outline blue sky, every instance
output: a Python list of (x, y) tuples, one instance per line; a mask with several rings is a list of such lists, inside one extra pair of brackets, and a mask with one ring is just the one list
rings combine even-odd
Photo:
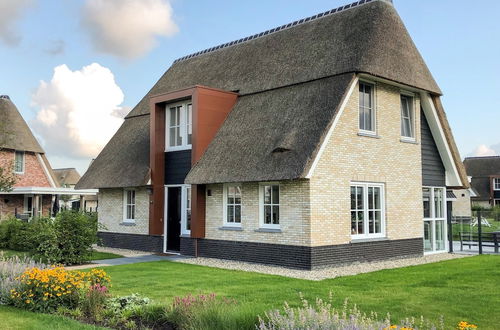
[[(19, 10), (17, 18), (11, 21), (10, 27), (20, 40), (16, 45), (0, 41), (0, 93), (9, 95), (40, 139), (54, 167), (77, 167), (82, 173), (92, 157), (98, 156), (96, 148), (76, 153), (68, 153), (57, 138), (64, 142), (67, 131), (56, 125), (48, 129), (37, 121), (37, 116), (42, 109), (58, 106), (67, 83), (63, 80), (58, 85), (50, 82), (54, 75), (54, 68), (65, 64), (68, 68), (60, 72), (61, 77), (85, 76), (89, 71), (102, 73), (106, 67), (109, 71), (91, 81), (105, 80), (114, 76), (114, 83), (105, 83), (116, 94), (108, 106), (122, 107), (121, 113), (134, 106), (178, 57), (222, 43), (249, 35), (333, 8), (349, 3), (349, 0), (269, 1), (203, 1), (171, 0), (171, 23), (175, 25), (167, 35), (155, 36), (156, 46), (138, 55), (124, 57), (97, 49), (90, 33), (95, 24), (85, 22), (82, 13), (88, 3), (96, 0), (51, 1), (23, 0), (28, 4)], [(500, 79), (500, 22), (498, 16), (500, 1), (494, 0), (471, 1), (461, 0), (394, 0), (395, 6), (432, 73), (444, 93), (443, 102), (462, 157), (474, 154), (500, 154)], [(112, 135), (120, 121), (115, 119), (110, 125), (95, 126), (95, 132), (110, 131), (99, 138)], [(81, 69), (93, 63), (99, 63), (94, 71)], [(133, 24), (123, 19), (123, 29)], [(81, 143), (71, 147), (74, 151), (81, 147)], [(76, 98), (89, 98), (88, 94), (82, 94)], [(165, 0), (147, 0), (154, 2), (168, 2)], [(87, 85), (74, 83), (75, 88)], [(58, 111), (65, 111), (65, 107), (61, 105)], [(44, 80), (49, 86), (40, 86)], [(94, 140), (86, 138), (83, 143)], [(21, 0), (1, 0), (17, 2)]]

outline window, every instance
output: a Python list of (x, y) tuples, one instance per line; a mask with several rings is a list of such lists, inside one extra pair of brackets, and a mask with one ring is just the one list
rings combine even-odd
[(242, 193), (241, 186), (232, 184), (233, 185), (225, 185), (224, 188), (224, 225), (233, 226), (241, 226), (241, 205)]
[(23, 174), (25, 169), (25, 155), (24, 151), (15, 151), (14, 171), (15, 173), (19, 174)]
[(493, 189), (496, 190), (500, 190), (500, 178), (494, 178), (493, 181)]
[(279, 228), (280, 220), (280, 188), (278, 184), (264, 184), (260, 186), (260, 199), (261, 205), (260, 210), (261, 226), (264, 228)]
[(415, 137), (414, 132), (414, 125), (413, 102), (413, 97), (405, 95), (401, 95), (401, 135), (403, 138), (412, 139), (412, 141)]
[(383, 184), (367, 183), (351, 183), (351, 234), (353, 238), (362, 238), (383, 237), (385, 229), (384, 198), (384, 188)]
[(183, 229), (183, 233), (190, 233), (191, 223), (191, 188), (192, 187), (189, 186), (185, 187), (186, 203), (185, 202), (186, 207), (185, 212), (185, 224)]
[(125, 205), (124, 214), (124, 222), (135, 222), (136, 216), (135, 212), (136, 208), (136, 191), (132, 189), (126, 189), (124, 192)]
[(375, 133), (375, 118), (374, 95), (374, 85), (366, 83), (360, 82), (359, 85), (359, 130), (371, 133)]
[(167, 151), (187, 149), (192, 145), (192, 103), (185, 102), (171, 105), (167, 105), (166, 126), (167, 128), (166, 140)]
[(424, 229), (424, 252), (432, 252), (445, 251), (446, 247), (446, 232), (445, 219), (446, 215), (445, 208), (445, 189), (440, 187), (423, 187), (423, 207)]

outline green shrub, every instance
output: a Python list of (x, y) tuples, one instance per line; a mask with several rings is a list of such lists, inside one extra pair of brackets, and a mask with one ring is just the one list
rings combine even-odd
[(30, 246), (29, 233), (29, 224), (23, 221), (13, 218), (0, 222), (0, 248), (6, 248), (19, 251), (28, 251)]

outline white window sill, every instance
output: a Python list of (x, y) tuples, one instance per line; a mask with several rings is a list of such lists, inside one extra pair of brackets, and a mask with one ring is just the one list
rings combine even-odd
[(22, 175), (25, 173), (23, 172), (15, 172), (14, 170), (14, 174), (18, 175)]
[(191, 234), (189, 233), (181, 233), (183, 234), (179, 235), (179, 237), (184, 238), (191, 238)]
[(165, 149), (165, 152), (170, 152), (177, 151), (190, 150), (192, 149), (192, 145), (185, 145), (187, 146), (183, 146), (169, 147)]
[(400, 140), (400, 142), (414, 144), (419, 144), (416, 140), (415, 138), (401, 137)]
[(119, 225), (124, 226), (136, 226), (136, 225), (135, 221), (130, 221), (124, 220), (124, 221), (119, 224)]
[(262, 228), (256, 229), (255, 232), (260, 232), (277, 233), (282, 233), (282, 230), (279, 228), (268, 228), (264, 227)]
[(358, 131), (357, 135), (360, 136), (365, 137), (369, 137), (378, 139), (382, 138), (375, 132), (363, 131)]
[(359, 243), (369, 242), (378, 241), (384, 241), (388, 240), (388, 238), (384, 236), (377, 236), (375, 237), (352, 237), (351, 242), (352, 244)]
[(223, 226), (218, 228), (219, 230), (236, 231), (243, 231), (243, 228), (240, 226), (229, 225), (225, 225)]

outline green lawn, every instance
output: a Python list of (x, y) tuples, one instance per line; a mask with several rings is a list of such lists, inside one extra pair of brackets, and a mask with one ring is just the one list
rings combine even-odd
[[(117, 254), (105, 252), (93, 251), (91, 258), (91, 260), (113, 259), (122, 257), (123, 256)], [(9, 258), (14, 256), (18, 256), (20, 257), (25, 256), (29, 254), (28, 252), (17, 251), (5, 249), (0, 249), (0, 257), (3, 252), (3, 256)]]
[[(104, 268), (112, 277), (112, 293), (116, 295), (125, 295), (137, 292), (152, 298), (159, 303), (169, 303), (173, 297), (181, 295), (214, 292), (219, 295), (234, 298), (240, 302), (240, 309), (235, 316), (247, 320), (272, 308), (280, 308), (285, 301), (297, 306), (300, 292), (309, 300), (319, 297), (326, 298), (331, 290), (335, 296), (335, 302), (339, 307), (346, 297), (366, 312), (374, 311), (383, 316), (389, 312), (394, 321), (407, 317), (423, 315), (427, 318), (436, 321), (443, 315), (447, 329), (452, 329), (458, 321), (464, 320), (477, 324), (480, 329), (495, 329), (500, 322), (500, 299), (498, 295), (500, 284), (500, 256), (484, 255), (404, 268), (381, 271), (353, 276), (321, 281), (310, 281), (253, 273), (218, 269), (164, 261), (126, 265)], [(28, 328), (31, 324), (49, 328), (63, 329), (62, 324), (75, 329), (70, 323), (64, 323), (62, 319), (46, 315), (36, 315), (0, 307), (0, 319), (8, 319), (5, 323), (16, 322), (23, 328)]]
[(65, 329), (70, 330), (81, 330), (104, 329), (88, 325), (85, 325), (73, 320), (60, 316), (35, 313), (26, 311), (11, 307), (3, 306), (0, 305), (0, 321), (1, 323), (0, 328), (4, 330), (12, 330), (16, 329), (23, 330), (38, 330), (42, 329), (61, 330)]
[(226, 270), (169, 262), (155, 262), (118, 266), (105, 268), (112, 278), (113, 285), (112, 292), (118, 295), (124, 295), (137, 292), (150, 297), (159, 302), (170, 302), (172, 297), (192, 293), (211, 293), (234, 298), (240, 302), (246, 313), (260, 314), (269, 309), (281, 307), (284, 301), (297, 305), (299, 292), (303, 293), (310, 301), (316, 297), (326, 298), (331, 290), (336, 297), (335, 301), (339, 306), (346, 297), (366, 312), (374, 311), (382, 315), (390, 313), (395, 321), (405, 317), (424, 317), (437, 321), (442, 314), (446, 325), (452, 327), (462, 319), (479, 325), (480, 329), (494, 329), (494, 325), (500, 324), (500, 299), (498, 295), (500, 284), (500, 256), (485, 255), (430, 264), (382, 271), (316, 282), (261, 274)]

